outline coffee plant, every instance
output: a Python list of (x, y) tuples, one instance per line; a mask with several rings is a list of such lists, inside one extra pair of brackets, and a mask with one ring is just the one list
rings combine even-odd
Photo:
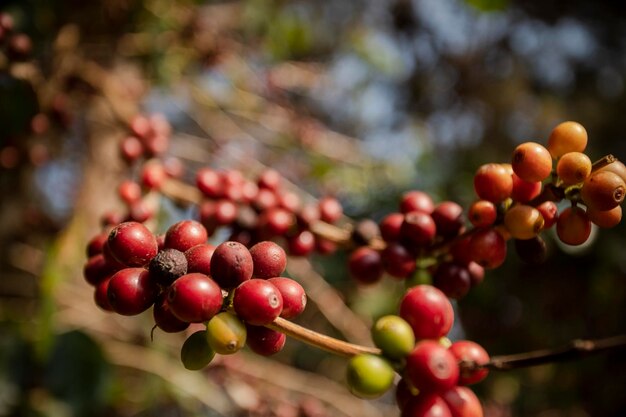
[[(0, 90), (4, 113), (9, 97), (29, 102), (25, 118), (6, 116), (0, 160), (5, 177), (45, 183), (40, 170), (70, 149), (90, 153), (83, 194), (75, 198), (86, 214), (74, 217), (48, 254), (40, 272), (42, 293), (39, 348), (26, 363), (46, 363), (44, 382), (23, 376), (28, 399), (0, 401), (0, 414), (18, 415), (32, 404), (49, 404), (36, 396), (41, 384), (60, 397), (73, 395), (78, 405), (69, 415), (89, 415), (88, 395), (61, 378), (63, 358), (84, 359), (54, 340), (60, 328), (100, 332), (96, 339), (122, 366), (154, 373), (203, 403), (214, 415), (289, 416), (326, 416), (333, 407), (343, 415), (361, 415), (354, 404), (382, 403), (377, 415), (467, 417), (512, 415), (480, 399), (491, 375), (522, 369), (544, 369), (552, 363), (602, 355), (616, 359), (626, 345), (626, 335), (608, 334), (591, 338), (573, 333), (567, 346), (537, 345), (540, 350), (501, 352), (462, 332), (463, 304), (478, 291), (498, 292), (492, 277), (505, 267), (534, 272), (550, 263), (556, 245), (570, 258), (602, 241), (607, 230), (620, 228), (626, 185), (626, 165), (619, 160), (621, 148), (598, 154), (592, 131), (570, 117), (551, 119), (546, 137), (508, 142), (506, 152), (483, 152), (468, 177), (459, 174), (451, 191), (436, 191), (423, 179), (393, 194), (393, 166), (364, 161), (358, 139), (334, 130), (296, 97), (314, 90), (323, 70), (298, 56), (307, 43), (306, 24), (290, 13), (275, 15), (289, 41), (272, 43), (276, 57), (287, 54), (270, 72), (263, 70), (242, 20), (262, 26), (253, 13), (269, 12), (254, 2), (226, 2), (201, 6), (188, 2), (178, 6), (152, 1), (102, 3), (108, 20), (136, 22), (138, 30), (122, 35), (112, 56), (142, 63), (136, 66), (104, 61), (89, 45), (98, 39), (99, 24), (91, 30), (69, 20), (60, 25), (54, 42), (35, 41), (18, 27), (29, 15), (23, 11), (0, 12), (0, 77), (8, 89)], [(155, 111), (145, 102), (149, 82), (172, 86), (185, 85), (189, 73), (196, 68), (230, 74), (235, 97), (224, 97), (221, 75), (206, 82), (207, 92), (189, 82), (184, 113), (195, 127), (193, 134), (183, 131), (178, 112)], [(332, 185), (310, 191), (314, 170), (302, 166), (317, 161), (319, 170), (333, 172), (332, 164), (360, 175), (368, 168), (386, 209), (372, 210), (350, 201), (341, 190), (349, 174), (325, 180)], [(288, 351), (291, 339), (305, 345), (305, 355), (323, 355), (343, 388), (324, 378), (317, 385), (329, 384), (328, 391), (315, 392), (296, 365), (288, 367), (279, 359), (258, 360)], [(327, 275), (345, 274), (351, 291), (372, 294), (393, 307), (365, 319)], [(78, 287), (62, 287), (61, 313), (55, 313), (52, 289), (65, 273), (76, 275), (76, 263), (81, 263), (83, 280)], [(233, 375), (253, 375), (255, 363), (264, 364), (254, 377), (280, 388), (258, 394), (245, 383), (232, 383)], [(207, 383), (221, 385), (238, 411), (198, 392)], [(162, 350), (175, 351), (175, 361), (149, 361)], [(413, 7), (398, 1), (391, 12), (400, 31), (402, 7)], [(22, 214), (37, 229), (44, 225), (33, 210)], [(301, 394), (295, 405), (281, 393), (292, 389)], [(334, 328), (319, 327), (314, 314), (321, 314)], [(275, 158), (257, 150), (266, 147), (284, 155)], [(20, 259), (35, 259), (23, 244)], [(58, 314), (59, 329), (46, 326)], [(58, 259), (75, 259), (73, 270)], [(468, 0), (466, 7), (490, 8)], [(507, 153), (506, 160), (490, 160), (493, 156)], [(298, 138), (295, 146), (285, 144), (291, 136)], [(79, 245), (80, 257), (67, 254)], [(31, 364), (24, 375), (33, 374), (37, 366)], [(40, 413), (55, 413), (45, 406)]]

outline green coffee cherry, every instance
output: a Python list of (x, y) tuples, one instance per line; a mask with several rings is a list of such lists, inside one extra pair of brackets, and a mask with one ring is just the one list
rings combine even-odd
[(438, 339), (438, 341), (440, 344), (446, 348), (450, 348), (451, 344), (452, 346), (452, 341), (447, 337), (446, 336), (442, 336), (442, 337)]
[(207, 339), (208, 343), (213, 350), (220, 354), (226, 355), (235, 353), (244, 347), (246, 340), (247, 333), (245, 325), (236, 315), (226, 312), (221, 312), (213, 317), (207, 324)]
[(403, 358), (413, 350), (415, 343), (415, 337), (412, 329), (408, 322), (398, 316), (392, 315), (388, 315), (377, 320), (372, 329), (372, 337), (375, 345), (383, 351), (383, 355), (391, 359), (399, 359)]
[(390, 363), (382, 357), (370, 354), (361, 354), (351, 358), (348, 365), (347, 372), (347, 382), (352, 393), (357, 396), (364, 398), (375, 398), (380, 396), (386, 392), (393, 384), (395, 372)]
[(206, 338), (207, 332), (203, 330), (194, 333), (187, 338), (183, 344), (181, 350), (181, 360), (185, 368), (189, 370), (199, 370), (207, 366), (215, 356), (215, 352), (209, 345)]

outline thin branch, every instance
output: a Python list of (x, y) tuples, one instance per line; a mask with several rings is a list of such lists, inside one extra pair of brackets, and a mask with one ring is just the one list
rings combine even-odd
[[(482, 366), (489, 369), (505, 371), (515, 369), (540, 365), (551, 363), (568, 361), (581, 359), (588, 356), (618, 350), (626, 349), (626, 335), (620, 335), (614, 337), (592, 340), (577, 339), (562, 347), (553, 349), (545, 349), (511, 355), (495, 356), (486, 364)], [(472, 362), (462, 362), (461, 367), (465, 370), (470, 371), (482, 367)]]

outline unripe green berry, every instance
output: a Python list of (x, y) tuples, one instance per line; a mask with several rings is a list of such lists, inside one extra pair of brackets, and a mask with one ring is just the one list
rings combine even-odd
[(376, 346), (380, 348), (385, 356), (391, 359), (400, 359), (406, 356), (413, 350), (415, 343), (415, 337), (412, 329), (408, 322), (396, 315), (388, 315), (377, 320), (372, 329), (372, 337)]
[(351, 358), (348, 365), (347, 372), (347, 382), (352, 393), (358, 397), (367, 398), (375, 398), (380, 396), (386, 392), (393, 384), (395, 372), (390, 363), (382, 357), (370, 354), (361, 354)]
[(215, 356), (215, 352), (209, 345), (207, 341), (207, 332), (203, 330), (194, 333), (187, 338), (183, 344), (181, 350), (181, 360), (185, 368), (189, 370), (199, 370), (208, 365)]
[(405, 288), (409, 288), (420, 285), (432, 285), (433, 280), (432, 277), (432, 273), (428, 269), (422, 268), (418, 268), (412, 275), (405, 280)]
[(245, 325), (236, 315), (226, 312), (222, 312), (211, 318), (207, 325), (207, 340), (212, 349), (217, 353), (225, 355), (235, 353), (244, 347), (246, 341), (247, 331)]

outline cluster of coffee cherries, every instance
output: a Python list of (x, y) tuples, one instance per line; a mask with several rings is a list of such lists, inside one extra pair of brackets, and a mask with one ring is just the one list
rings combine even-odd
[(203, 323), (207, 328), (192, 334), (184, 343), (180, 353), (183, 363), (188, 369), (200, 369), (208, 364), (215, 354), (233, 354), (247, 344), (253, 351), (263, 355), (269, 355), (279, 352), (285, 344), (286, 335), (266, 327), (278, 317), (289, 319), (298, 316), (306, 306), (306, 295), (301, 285), (289, 278), (281, 276), (286, 266), (286, 253), (280, 246), (270, 241), (262, 241), (248, 249), (239, 242), (227, 241), (215, 247), (207, 242), (208, 234), (203, 225), (193, 220), (183, 220), (171, 226), (164, 235), (156, 236), (142, 224), (137, 222), (122, 222), (109, 232), (96, 235), (88, 245), (89, 258), (84, 268), (84, 276), (87, 282), (95, 287), (94, 298), (97, 305), (104, 310), (128, 316), (140, 314), (152, 307), (155, 326), (165, 332), (182, 332), (193, 323)]
[(0, 69), (12, 62), (17, 62), (27, 60), (32, 51), (32, 41), (28, 35), (15, 31), (13, 17), (6, 13), (0, 13), (0, 64), (1, 62)]
[[(429, 194), (416, 190), (404, 193), (398, 211), (383, 218), (378, 225), (384, 243), (383, 247), (362, 246), (352, 252), (349, 259), (349, 271), (358, 282), (369, 283), (378, 281), (385, 272), (394, 278), (407, 279), (407, 286), (423, 283), (432, 283), (450, 298), (459, 299), (466, 295), (470, 288), (484, 280), (484, 270), (499, 267), (507, 257), (507, 240), (513, 239), (517, 254), (528, 263), (541, 263), (546, 257), (546, 245), (540, 233), (555, 225), (558, 238), (567, 245), (581, 245), (589, 238), (593, 224), (606, 229), (620, 223), (622, 214), (621, 204), (626, 193), (626, 166), (617, 160), (610, 159), (594, 164), (584, 152), (587, 144), (587, 134), (583, 126), (575, 122), (563, 122), (552, 130), (546, 147), (536, 142), (524, 142), (514, 149), (511, 163), (488, 163), (479, 168), (474, 177), (474, 188), (478, 199), (471, 204), (467, 212), (455, 202), (445, 201), (435, 205)], [(559, 210), (557, 203), (563, 200), (569, 201), (570, 205)], [(466, 218), (472, 227), (467, 229)]]
[[(347, 371), (347, 380), (353, 394), (366, 398), (376, 398), (392, 388), (397, 371), (402, 377), (396, 388), (396, 399), (403, 417), (433, 416), (478, 417), (483, 415), (480, 402), (473, 392), (465, 386), (481, 381), (487, 376), (488, 370), (479, 366), (489, 363), (489, 356), (481, 346), (471, 341), (463, 340), (452, 342), (445, 337), (451, 328), (454, 320), (453, 307), (444, 293), (431, 285), (417, 285), (407, 291), (401, 301), (398, 315), (385, 316), (376, 321), (372, 329), (372, 338), (382, 353), (377, 355), (367, 353), (354, 356), (349, 363)], [(462, 368), (463, 364), (469, 364), (473, 367)]]

